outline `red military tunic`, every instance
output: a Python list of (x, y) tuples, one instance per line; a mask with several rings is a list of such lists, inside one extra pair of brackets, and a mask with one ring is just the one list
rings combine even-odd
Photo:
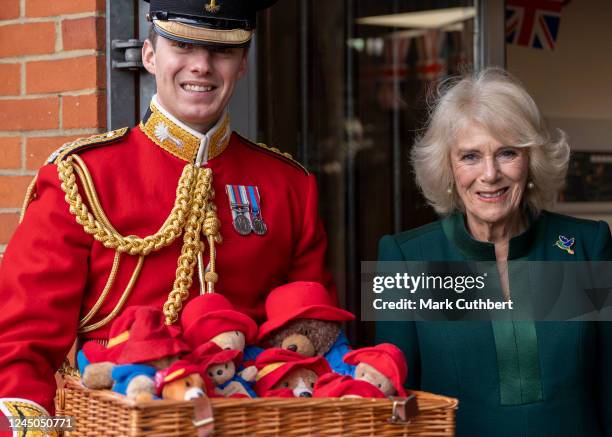
[[(282, 283), (299, 280), (321, 281), (334, 291), (324, 265), (326, 238), (318, 213), (315, 178), (293, 161), (279, 153), (255, 144), (229, 131), (227, 119), (223, 119), (205, 136), (199, 135), (153, 105), (154, 112), (139, 126), (107, 144), (91, 144), (74, 150), (88, 166), (102, 207), (112, 225), (123, 235), (147, 236), (155, 233), (167, 218), (175, 201), (177, 183), (185, 165), (198, 160), (211, 169), (223, 240), (217, 247), (217, 271), (219, 275), (216, 291), (228, 297), (237, 308), (261, 322), (264, 316), (264, 302), (269, 291)], [(79, 321), (97, 301), (108, 279), (115, 253), (86, 233), (70, 211), (60, 184), (56, 165), (50, 163), (39, 170), (36, 186), (36, 195), (8, 247), (0, 269), (0, 398), (23, 398), (34, 401), (51, 411), (55, 387), (54, 375), (74, 341)], [(171, 245), (145, 257), (141, 273), (125, 305), (148, 304), (161, 308), (172, 288), (183, 241), (180, 236)], [(261, 215), (268, 228), (266, 235), (241, 235), (234, 229), (232, 213), (226, 190), (227, 185), (257, 186), (260, 196)], [(116, 279), (108, 297), (92, 322), (100, 320), (114, 309), (136, 266), (138, 257), (122, 254)], [(90, 339), (106, 339), (109, 325), (80, 336)], [(190, 296), (198, 295), (199, 289), (196, 269)], [(204, 262), (209, 262), (206, 250)]]

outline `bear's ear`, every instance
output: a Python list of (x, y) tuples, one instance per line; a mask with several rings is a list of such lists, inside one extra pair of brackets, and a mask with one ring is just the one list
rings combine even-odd
[(337, 339), (340, 332), (340, 324), (336, 322), (317, 320), (312, 320), (316, 323), (316, 327), (311, 327), (311, 334), (309, 337), (314, 346), (316, 351), (316, 355), (325, 355), (331, 348)]

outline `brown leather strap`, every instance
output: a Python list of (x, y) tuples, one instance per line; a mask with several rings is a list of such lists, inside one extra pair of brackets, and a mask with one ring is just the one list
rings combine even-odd
[(393, 405), (392, 415), (388, 422), (395, 424), (404, 425), (408, 423), (419, 414), (419, 409), (416, 397), (415, 395), (409, 395), (408, 397), (402, 398), (392, 397)]
[(198, 437), (207, 437), (213, 434), (214, 428), (214, 420), (213, 416), (212, 405), (208, 397), (204, 396), (204, 397), (195, 399), (192, 401), (194, 405), (194, 418), (193, 423), (196, 428)]

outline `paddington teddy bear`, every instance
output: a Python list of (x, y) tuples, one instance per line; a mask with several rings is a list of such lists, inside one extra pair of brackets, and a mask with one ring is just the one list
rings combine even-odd
[(278, 348), (272, 348), (264, 351), (256, 358), (256, 366), (258, 370), (257, 379), (255, 385), (255, 390), (260, 397), (311, 397), (317, 380), (324, 375), (330, 373), (331, 369), (326, 361), (322, 356), (306, 357), (290, 350)]
[(293, 351), (308, 357), (319, 356), (324, 356), (334, 372), (346, 375), (353, 375), (354, 367), (344, 362), (343, 358), (351, 349), (348, 341), (341, 327), (342, 322), (351, 321), (356, 318), (353, 314), (334, 305), (332, 298), (323, 285), (313, 282), (298, 281), (279, 286), (270, 292), (265, 303), (267, 319), (260, 327), (258, 339), (260, 343)]
[(322, 376), (315, 385), (313, 393), (313, 397), (322, 398), (332, 397), (345, 398), (386, 398), (385, 394), (378, 388), (366, 381), (352, 378), (351, 376), (338, 374), (333, 372)]
[[(181, 318), (182, 337), (193, 350), (209, 342), (215, 343), (222, 349), (237, 350), (242, 353), (243, 361), (248, 364), (252, 362), (257, 354), (261, 352), (260, 348), (252, 346), (257, 336), (257, 324), (248, 316), (234, 309), (233, 305), (223, 295), (216, 293), (208, 293), (197, 297), (188, 302), (183, 310)], [(246, 368), (238, 368), (241, 377), (248, 381), (254, 381), (256, 370), (253, 365)]]
[(366, 347), (355, 350), (347, 354), (344, 359), (347, 363), (356, 366), (355, 373), (355, 379), (368, 382), (377, 388), (387, 397), (397, 395), (405, 398), (407, 395), (403, 385), (407, 377), (408, 369), (407, 363), (403, 352), (395, 345), (388, 343), (382, 343), (373, 347)]
[(201, 367), (193, 364), (185, 360), (180, 360), (173, 363), (170, 367), (156, 372), (155, 377), (156, 392), (157, 396), (165, 400), (190, 400), (205, 397), (208, 391), (205, 381), (201, 374)]
[[(89, 342), (84, 345), (80, 359), (80, 367), (84, 367), (83, 383), (90, 388), (108, 385), (109, 378), (108, 371), (112, 382), (112, 390), (125, 395), (131, 400), (144, 401), (156, 398), (156, 391), (154, 377), (157, 371), (168, 367), (184, 353), (188, 352), (188, 346), (173, 336), (165, 324), (163, 312), (156, 308), (144, 306), (133, 306), (126, 309), (113, 323), (110, 329), (107, 347), (95, 342)], [(94, 364), (86, 365), (87, 361)]]
[(214, 423), (212, 407), (207, 393), (214, 394), (211, 386), (207, 384), (207, 379), (202, 377), (201, 372), (201, 367), (185, 360), (181, 360), (174, 363), (168, 368), (157, 372), (155, 376), (157, 395), (165, 400), (184, 401), (191, 401), (193, 405), (194, 415), (194, 421), (197, 422), (197, 435), (200, 437), (208, 437), (214, 434)]
[(257, 396), (252, 387), (252, 383), (241, 377), (236, 371), (241, 362), (242, 352), (236, 349), (221, 349), (215, 342), (209, 342), (200, 346), (188, 356), (191, 361), (198, 364), (203, 370), (206, 377), (214, 388), (215, 393), (221, 396), (228, 397), (249, 397), (253, 398)]

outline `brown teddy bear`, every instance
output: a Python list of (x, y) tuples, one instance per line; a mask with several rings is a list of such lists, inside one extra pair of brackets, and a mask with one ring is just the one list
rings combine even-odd
[[(193, 350), (209, 342), (216, 343), (222, 350), (237, 350), (241, 352), (245, 361), (251, 361), (250, 356), (256, 354), (258, 349), (250, 346), (255, 340), (257, 333), (257, 324), (248, 316), (234, 309), (233, 305), (223, 295), (216, 293), (210, 293), (193, 298), (184, 308), (181, 318), (181, 325), (183, 333), (183, 338)], [(240, 376), (246, 380), (251, 382), (255, 379), (256, 369), (252, 366), (245, 369), (239, 368)]]
[(387, 396), (379, 389), (367, 381), (356, 379), (346, 375), (341, 375), (334, 373), (330, 373), (319, 378), (314, 388), (313, 397), (363, 398), (386, 398)]
[(313, 391), (318, 378), (332, 371), (326, 360), (322, 356), (307, 357), (285, 349), (273, 348), (265, 351), (256, 358), (256, 366), (258, 370), (257, 379), (255, 385), (255, 390), (259, 396), (266, 397), (312, 397)]
[(274, 347), (281, 348), (293, 351), (309, 357), (316, 356), (321, 356), (331, 349), (341, 331), (340, 323), (331, 321), (312, 319), (297, 319), (287, 322), (287, 324), (272, 333), (267, 340)]
[(251, 382), (247, 381), (237, 373), (237, 369), (240, 364), (242, 357), (242, 352), (236, 349), (221, 349), (215, 342), (208, 342), (196, 349), (188, 358), (194, 362), (199, 364), (204, 371), (204, 374), (214, 387), (214, 392), (220, 396), (229, 397), (256, 397), (256, 393), (252, 390), (252, 386)]
[(191, 400), (207, 396), (207, 389), (204, 378), (201, 375), (201, 368), (184, 360), (181, 360), (174, 363), (169, 367), (156, 373), (155, 380), (157, 396), (165, 400)]
[(355, 380), (365, 381), (371, 384), (377, 388), (386, 396), (391, 396), (398, 395), (404, 397), (408, 396), (407, 395), (403, 385), (407, 376), (408, 369), (406, 360), (402, 351), (395, 345), (388, 343), (382, 343), (376, 346), (358, 349), (347, 354), (344, 359), (349, 364), (356, 365), (355, 376)]
[(349, 343), (341, 328), (342, 322), (354, 320), (355, 316), (351, 313), (335, 306), (331, 297), (327, 290), (320, 283), (299, 281), (280, 286), (271, 291), (266, 301), (266, 309), (267, 321), (260, 326), (258, 338), (259, 342), (278, 348), (286, 349), (308, 357), (319, 356), (324, 356), (334, 372), (347, 375), (352, 375), (355, 367), (343, 362), (343, 356), (351, 350)]
[(201, 367), (184, 360), (176, 362), (166, 369), (157, 372), (155, 376), (157, 395), (165, 400), (186, 401), (191, 401), (194, 408), (194, 424), (197, 429), (197, 433), (198, 437), (207, 437), (213, 435), (214, 427), (213, 413), (211, 404), (206, 393), (212, 393), (211, 387), (207, 385), (206, 379), (201, 376)]
[(83, 383), (90, 388), (108, 388), (109, 374), (112, 381), (112, 390), (125, 395), (131, 400), (142, 401), (154, 399), (156, 394), (154, 377), (157, 371), (168, 367), (179, 358), (181, 354), (188, 351), (188, 347), (173, 336), (164, 322), (164, 315), (159, 309), (145, 306), (133, 306), (126, 309), (113, 323), (110, 330), (107, 347), (95, 342), (89, 342), (84, 345), (81, 356), (93, 364), (85, 365), (83, 373)]

